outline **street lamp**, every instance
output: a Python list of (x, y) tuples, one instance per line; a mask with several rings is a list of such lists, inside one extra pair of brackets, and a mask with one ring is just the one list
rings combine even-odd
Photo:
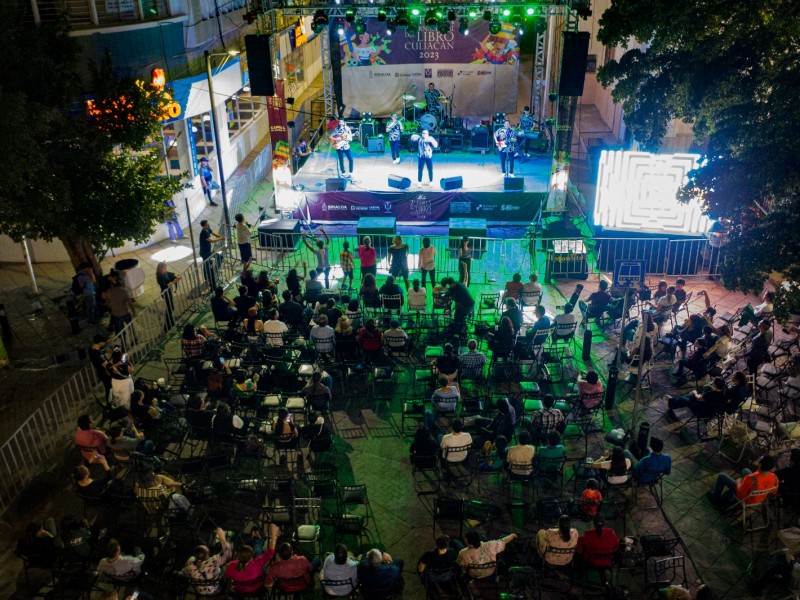
[(229, 58), (238, 54), (238, 50), (231, 50), (226, 53), (212, 54), (207, 51), (204, 52), (209, 94), (212, 129), (216, 146), (216, 151), (220, 184), (220, 189), (222, 196), (223, 215), (226, 228), (225, 235), (226, 239), (230, 239), (230, 229), (231, 225), (227, 199), (226, 186), (217, 117), (215, 111), (215, 107), (211, 61), (211, 56), (224, 56), (225, 58), (221, 66), (224, 66), (225, 62)]

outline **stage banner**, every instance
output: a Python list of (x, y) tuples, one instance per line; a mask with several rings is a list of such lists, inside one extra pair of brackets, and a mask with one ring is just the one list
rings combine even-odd
[(402, 95), (412, 95), (420, 102), (425, 102), (424, 93), (430, 82), (446, 97), (452, 96), (452, 115), (457, 116), (486, 117), (499, 111), (513, 113), (517, 111), (517, 80), (519, 60), (519, 38), (513, 27), (505, 22), (497, 36), (489, 33), (489, 23), (481, 18), (470, 22), (467, 35), (459, 34), (457, 22), (449, 22), (450, 30), (444, 34), (423, 26), (413, 34), (399, 29), (391, 35), (386, 34), (386, 23), (368, 17), (364, 34), (355, 33), (352, 23), (344, 23), (344, 35), (340, 37), (340, 47), (345, 115), (368, 112), (380, 117), (402, 110)]
[(285, 93), (284, 80), (280, 79), (275, 79), (275, 95), (266, 97), (267, 105), (267, 111), (271, 140), (274, 152), (279, 141), (289, 143), (288, 135), (287, 116), (285, 101)]
[(543, 193), (532, 193), (524, 194), (499, 192), (493, 193), (427, 192), (371, 194), (360, 192), (325, 192), (316, 194), (306, 194), (305, 200), (299, 207), (304, 218), (325, 223), (355, 222), (362, 217), (395, 217), (400, 223), (423, 223), (446, 222), (450, 217), (482, 218), (492, 223), (519, 222), (530, 223), (538, 212), (541, 201), (547, 196)]

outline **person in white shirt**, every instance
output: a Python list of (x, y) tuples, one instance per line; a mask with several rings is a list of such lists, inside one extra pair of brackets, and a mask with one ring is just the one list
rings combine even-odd
[(328, 325), (328, 318), (325, 314), (319, 316), (317, 325), (311, 328), (310, 337), (315, 346), (316, 351), (322, 353), (332, 353), (334, 349), (335, 330)]
[(451, 385), (446, 375), (440, 375), (438, 379), (439, 387), (434, 391), (431, 399), (436, 413), (455, 413), (460, 399), (460, 395), (458, 389), (455, 385)]
[(542, 285), (538, 281), (538, 276), (535, 272), (529, 276), (529, 281), (523, 284), (523, 293), (537, 293), (541, 295), (542, 291)]
[(426, 237), (422, 239), (422, 246), (419, 251), (419, 268), (422, 275), (422, 280), (423, 286), (426, 280), (426, 276), (430, 278), (431, 285), (433, 288), (436, 284), (435, 277), (435, 266), (436, 248), (432, 246), (430, 238)]
[(575, 328), (573, 325), (578, 322), (578, 316), (573, 313), (574, 307), (572, 304), (568, 303), (564, 305), (564, 312), (555, 317), (555, 330), (553, 335), (554, 339), (563, 338), (567, 337), (575, 332)]
[(145, 556), (139, 547), (135, 548), (134, 555), (122, 555), (120, 544), (117, 540), (112, 538), (108, 543), (106, 549), (106, 557), (101, 559), (97, 567), (97, 572), (103, 575), (107, 575), (116, 579), (120, 579), (124, 580), (137, 578), (140, 573)]
[(273, 308), (268, 311), (268, 319), (263, 325), (263, 330), (265, 334), (268, 334), (266, 340), (266, 345), (273, 347), (280, 347), (284, 345), (283, 338), (273, 337), (271, 336), (275, 334), (286, 334), (288, 331), (288, 327), (286, 324), (279, 320), (279, 314), (277, 310)]
[(424, 312), (427, 307), (427, 296), (425, 288), (420, 287), (420, 280), (415, 278), (412, 282), (412, 286), (408, 293), (408, 310), (413, 311)]
[(526, 430), (522, 430), (519, 434), (519, 441), (518, 445), (507, 448), (506, 464), (510, 472), (514, 475), (518, 475), (523, 476), (530, 475), (533, 469), (533, 459), (535, 455), (535, 448), (531, 443), (531, 434)]
[(463, 432), (464, 424), (461, 418), (455, 418), (452, 423), (452, 433), (444, 435), (440, 442), (440, 446), (443, 450), (442, 455), (448, 462), (459, 462), (465, 460), (469, 451), (448, 452), (448, 448), (454, 448), (466, 446), (471, 446), (472, 442), (472, 438), (469, 432)]
[(394, 350), (403, 350), (409, 348), (409, 339), (407, 334), (400, 326), (400, 322), (396, 319), (392, 319), (390, 322), (390, 328), (384, 331), (383, 340), (385, 345)]

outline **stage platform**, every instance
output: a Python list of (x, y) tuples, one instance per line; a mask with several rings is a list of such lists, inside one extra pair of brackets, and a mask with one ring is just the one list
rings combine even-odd
[[(326, 180), (337, 177), (336, 152), (324, 143), (309, 158), (293, 178), (293, 189), (302, 192), (304, 198), (299, 207), (304, 217), (319, 223), (352, 223), (363, 217), (396, 217), (398, 225), (447, 224), (450, 218), (483, 218), (491, 225), (531, 223), (548, 191), (551, 163), (551, 154), (533, 155), (524, 162), (517, 160), (515, 166), (515, 179), (524, 181), (524, 191), (504, 191), (504, 179), (498, 155), (493, 152), (485, 153), (451, 150), (446, 153), (438, 152), (434, 155), (434, 182), (430, 185), (417, 185), (417, 157), (406, 149), (402, 151), (400, 164), (393, 164), (388, 146), (383, 154), (369, 153), (355, 142), (351, 146), (354, 158), (354, 181), (347, 181), (344, 191), (326, 191)], [(461, 176), (464, 187), (452, 190), (441, 189), (440, 179)], [(389, 186), (389, 176), (405, 177), (412, 181), (411, 187), (403, 191)], [(427, 183), (427, 171), (422, 180)]]

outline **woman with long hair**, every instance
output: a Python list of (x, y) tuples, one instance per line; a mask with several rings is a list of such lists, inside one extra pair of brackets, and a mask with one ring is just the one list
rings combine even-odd
[(558, 526), (555, 528), (539, 530), (537, 534), (537, 550), (542, 559), (549, 564), (556, 566), (561, 566), (569, 564), (572, 560), (574, 555), (566, 553), (556, 553), (548, 552), (549, 549), (567, 550), (576, 548), (578, 543), (579, 537), (577, 530), (571, 526), (570, 518), (566, 515), (562, 515), (558, 521)]
[(302, 263), (303, 269), (303, 274), (301, 278), (296, 268), (291, 268), (286, 275), (286, 281), (287, 289), (291, 292), (293, 300), (302, 303), (303, 301), (303, 293), (301, 283), (307, 278), (307, 270), (306, 263)]
[(390, 273), (394, 278), (402, 277), (404, 281), (406, 291), (409, 287), (409, 272), (408, 261), (409, 249), (408, 245), (403, 242), (401, 236), (395, 236), (392, 241), (392, 245), (388, 249), (390, 260)]
[(422, 275), (422, 286), (425, 287), (426, 277), (430, 278), (431, 289), (436, 285), (435, 276), (435, 266), (436, 248), (431, 245), (431, 241), (429, 237), (424, 237), (422, 241), (422, 246), (419, 251), (419, 269)]
[(273, 432), (276, 449), (293, 449), (297, 447), (299, 433), (297, 428), (292, 421), (289, 411), (284, 407), (280, 407), (277, 415), (273, 423)]
[(156, 273), (156, 278), (166, 305), (166, 316), (164, 330), (169, 331), (174, 325), (173, 311), (174, 307), (174, 301), (172, 288), (177, 284), (181, 277), (168, 270), (168, 264), (163, 261), (157, 264)]
[(360, 294), (366, 307), (379, 307), (380, 303), (379, 290), (377, 286), (375, 275), (368, 273), (363, 278), (360, 290)]
[(229, 562), (225, 570), (225, 576), (232, 583), (234, 594), (254, 595), (264, 588), (264, 578), (263, 573), (265, 566), (275, 557), (275, 549), (280, 530), (276, 524), (269, 523), (269, 541), (268, 548), (255, 558), (253, 547), (249, 545), (241, 545), (236, 554), (236, 558)]
[(464, 236), (462, 239), (458, 254), (459, 276), (459, 282), (465, 286), (469, 288), (471, 271), (472, 251), (470, 247), (469, 237)]
[(630, 476), (630, 470), (633, 462), (626, 456), (623, 448), (619, 446), (615, 446), (612, 450), (611, 454), (606, 453), (604, 460), (594, 462), (592, 467), (596, 469), (602, 469), (607, 471), (606, 480), (609, 484), (618, 485), (626, 483)]
[(491, 338), (490, 343), (491, 350), (500, 356), (505, 357), (509, 355), (513, 348), (515, 337), (515, 332), (513, 323), (509, 316), (502, 318)]
[(255, 305), (248, 309), (248, 317), (243, 322), (242, 327), (249, 341), (253, 343), (257, 343), (261, 340), (261, 336), (264, 332), (264, 324), (258, 317), (258, 309)]

